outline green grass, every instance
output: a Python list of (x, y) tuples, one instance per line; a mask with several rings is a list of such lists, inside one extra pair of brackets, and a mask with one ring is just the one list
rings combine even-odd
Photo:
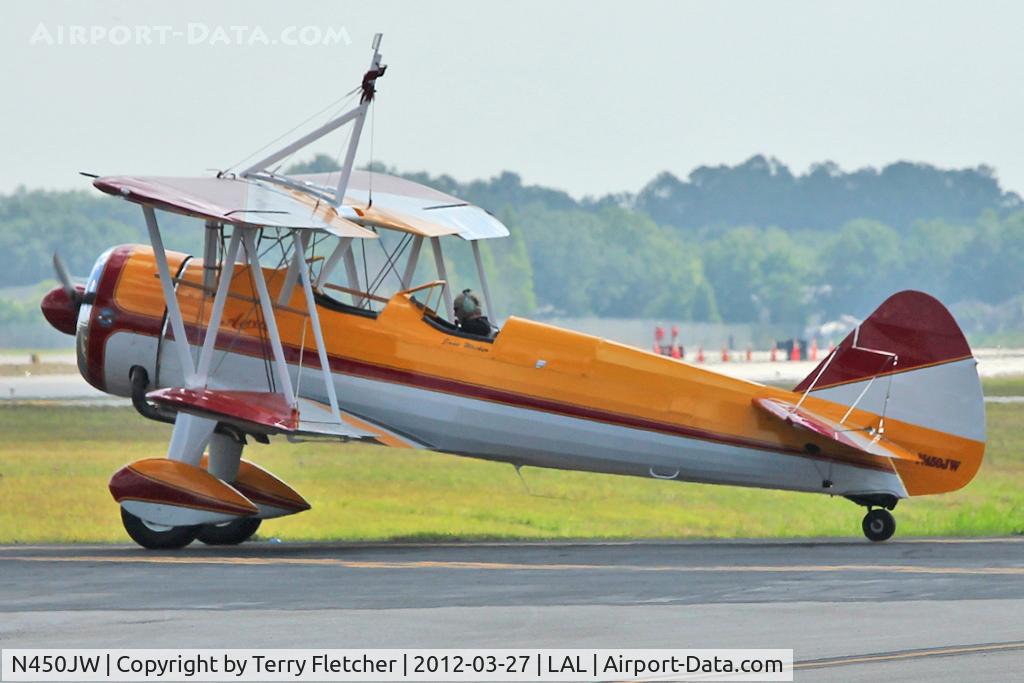
[(1006, 376), (1000, 376), (983, 378), (982, 383), (985, 396), (1024, 396), (1024, 375), (1010, 375)]
[[(276, 443), (270, 446), (250, 445), (246, 455), (291, 483), (311, 501), (314, 510), (292, 517), (266, 522), (259, 534), (288, 540), (361, 539), (499, 539), (859, 536), (860, 509), (842, 498), (524, 468), (523, 474), (534, 495), (528, 494), (511, 466), (431, 453), (358, 445)], [(0, 407), (0, 543), (127, 541), (106, 486), (110, 473), (131, 460), (164, 455), (169, 427), (144, 420), (129, 409), (26, 406)], [(903, 501), (897, 510), (900, 535), (996, 535), (1024, 533), (1024, 404), (988, 405), (989, 450), (978, 478), (959, 493)]]

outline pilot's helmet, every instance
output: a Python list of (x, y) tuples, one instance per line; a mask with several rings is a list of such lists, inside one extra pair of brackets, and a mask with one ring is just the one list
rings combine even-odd
[(457, 318), (466, 319), (476, 316), (480, 314), (480, 302), (470, 289), (465, 289), (455, 298), (454, 306)]

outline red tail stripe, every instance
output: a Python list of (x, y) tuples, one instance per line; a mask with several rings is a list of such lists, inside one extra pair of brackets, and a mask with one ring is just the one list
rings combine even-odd
[[(973, 354), (960, 328), (949, 312), (938, 300), (922, 292), (909, 290), (895, 294), (888, 299), (860, 325), (859, 332), (851, 332), (834, 351), (835, 356), (816, 385), (816, 389), (870, 378), (877, 375), (909, 370), (967, 358)], [(799, 392), (807, 390), (825, 363), (830, 362), (827, 356), (794, 390)], [(898, 360), (895, 366), (888, 357), (860, 349), (870, 349), (896, 354)], [(854, 348), (855, 333), (858, 348)]]

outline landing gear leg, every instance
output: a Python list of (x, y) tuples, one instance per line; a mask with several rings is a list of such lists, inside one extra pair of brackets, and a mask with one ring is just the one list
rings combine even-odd
[[(223, 481), (234, 482), (238, 474), (242, 452), (244, 447), (244, 436), (240, 439), (222, 433), (214, 433), (210, 439), (209, 448), (208, 471)], [(238, 545), (249, 539), (257, 531), (261, 522), (261, 518), (246, 517), (219, 524), (206, 524), (198, 528), (197, 539), (207, 545)]]
[(874, 542), (879, 542), (887, 540), (893, 535), (896, 529), (896, 522), (894, 517), (888, 510), (880, 508), (869, 509), (862, 522), (862, 527), (864, 535), (870, 540)]

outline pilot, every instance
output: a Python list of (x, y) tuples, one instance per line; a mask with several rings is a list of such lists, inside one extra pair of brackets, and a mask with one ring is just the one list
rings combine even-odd
[(469, 289), (465, 289), (456, 298), (454, 302), (455, 316), (460, 329), (464, 332), (475, 335), (489, 337), (492, 332), (492, 327), (490, 322), (482, 313), (480, 302), (476, 295)]

